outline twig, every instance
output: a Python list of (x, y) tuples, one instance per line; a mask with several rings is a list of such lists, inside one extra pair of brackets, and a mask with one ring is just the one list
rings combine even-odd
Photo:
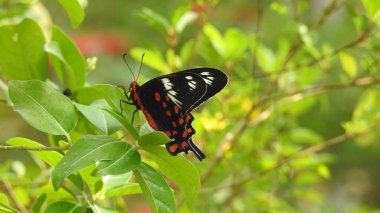
[(307, 96), (315, 95), (335, 90), (347, 88), (352, 87), (361, 87), (375, 85), (380, 83), (380, 80), (374, 77), (364, 77), (353, 80), (347, 83), (337, 84), (318, 87), (313, 88), (309, 89), (296, 91), (292, 93), (276, 95), (262, 99), (255, 104), (251, 108), (240, 121), (232, 132), (226, 134), (225, 138), (221, 142), (218, 147), (216, 156), (212, 162), (208, 167), (201, 177), (201, 181), (203, 182), (212, 174), (214, 169), (220, 162), (223, 158), (223, 151), (222, 147), (226, 144), (230, 143), (236, 145), (238, 140), (245, 131), (247, 129), (260, 123), (270, 117), (275, 108), (271, 108), (266, 110), (263, 110), (262, 113), (253, 120), (249, 119), (254, 111), (264, 106), (273, 100), (284, 99), (280, 103), (276, 105), (276, 108), (284, 104), (301, 100)]
[(21, 146), (0, 146), (0, 151), (3, 150), (18, 150), (35, 151), (62, 151), (66, 150), (70, 148), (70, 145), (66, 145), (68, 146), (56, 147), (39, 147)]
[(242, 178), (231, 183), (212, 188), (202, 190), (201, 193), (211, 193), (223, 189), (241, 185), (258, 178), (263, 176), (291, 162), (292, 161), (310, 154), (318, 152), (332, 146), (354, 138), (362, 136), (372, 131), (380, 126), (380, 122), (378, 122), (373, 125), (359, 132), (351, 133), (346, 133), (325, 141), (321, 144), (313, 145), (302, 150), (287, 157), (280, 161), (274, 166), (268, 169), (263, 170), (255, 173), (250, 174)]
[(28, 212), (28, 210), (26, 208), (21, 202), (18, 198), (17, 195), (14, 190), (12, 186), (6, 177), (3, 177), (2, 180), (6, 189), (8, 192), (10, 196), (16, 205), (18, 209), (20, 209), (21, 212)]

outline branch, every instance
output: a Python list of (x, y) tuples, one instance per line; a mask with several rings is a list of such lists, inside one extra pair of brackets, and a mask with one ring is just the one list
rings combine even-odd
[(318, 152), (323, 150), (329, 147), (346, 141), (350, 139), (356, 138), (367, 134), (373, 130), (380, 127), (380, 121), (371, 126), (359, 132), (351, 133), (346, 133), (325, 141), (323, 143), (310, 146), (281, 160), (274, 166), (268, 169), (265, 169), (261, 171), (247, 175), (246, 176), (231, 183), (219, 186), (212, 188), (202, 190), (201, 193), (205, 194), (208, 193), (212, 193), (219, 190), (223, 189), (237, 186), (242, 185), (253, 180), (263, 176), (291, 162), (292, 161), (310, 154)]
[(274, 107), (262, 111), (260, 115), (253, 120), (250, 119), (253, 112), (259, 108), (274, 100), (283, 99), (282, 103), (276, 104), (277, 108), (282, 105), (287, 103), (294, 102), (301, 100), (307, 96), (310, 96), (328, 92), (339, 89), (342, 89), (352, 87), (362, 87), (374, 85), (380, 83), (380, 80), (374, 77), (363, 77), (351, 81), (347, 83), (329, 85), (302, 90), (299, 90), (292, 93), (276, 95), (259, 100), (245, 115), (238, 123), (235, 128), (231, 132), (227, 133), (223, 140), (219, 145), (217, 149), (218, 151), (214, 159), (203, 174), (200, 180), (203, 182), (211, 175), (214, 169), (220, 162), (223, 158), (223, 146), (228, 143), (231, 144), (231, 149), (238, 144), (237, 142), (246, 129), (255, 126), (269, 118), (271, 114), (275, 109)]
[(3, 151), (8, 150), (18, 150), (35, 151), (61, 151), (68, 150), (70, 147), (70, 145), (66, 145), (68, 146), (56, 147), (39, 147), (21, 146), (0, 146), (0, 151), (3, 150)]

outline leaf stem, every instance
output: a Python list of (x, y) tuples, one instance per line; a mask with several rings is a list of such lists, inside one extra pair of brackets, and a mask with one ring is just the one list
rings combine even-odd
[(0, 146), (0, 151), (3, 150), (18, 150), (35, 151), (62, 151), (66, 150), (70, 148), (70, 145), (66, 145), (68, 146), (56, 147), (39, 147), (21, 146)]

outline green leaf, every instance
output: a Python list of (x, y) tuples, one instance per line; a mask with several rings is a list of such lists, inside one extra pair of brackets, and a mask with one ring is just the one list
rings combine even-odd
[(111, 161), (102, 161), (100, 162), (98, 167), (97, 168), (94, 172), (94, 174), (98, 176), (113, 175), (121, 174), (129, 172), (137, 168), (141, 162), (141, 158), (140, 154), (131, 146), (129, 144), (127, 148), (123, 151), (125, 152), (119, 156), (117, 156)]
[(122, 141), (112, 138), (104, 136), (84, 136), (75, 143), (69, 150), (64, 157), (60, 162), (54, 169), (52, 173), (52, 181), (55, 191), (59, 188), (64, 180), (67, 176), (74, 172), (85, 168), (93, 164), (98, 161), (106, 160), (110, 160), (110, 161), (115, 159), (129, 149), (130, 145)]
[(69, 139), (68, 133), (76, 126), (78, 119), (75, 108), (71, 100), (45, 83), (37, 80), (22, 81), (18, 80), (13, 80), (9, 82), (9, 95), (14, 105), (14, 109), (19, 112), (22, 116), (30, 125), (39, 130), (54, 135), (65, 135)]
[(166, 35), (170, 27), (169, 21), (163, 16), (157, 13), (150, 9), (146, 8), (144, 8), (138, 15), (159, 32), (163, 34), (164, 35)]
[(105, 99), (110, 107), (114, 110), (116, 111), (120, 111), (120, 101), (121, 99), (125, 99), (125, 95), (122, 89), (121, 88), (114, 85), (102, 84), (98, 85), (92, 85), (94, 86), (80, 88), (76, 93), (75, 95), (75, 99), (80, 103), (85, 105), (89, 105), (93, 103), (95, 101), (101, 99)]
[(238, 29), (233, 28), (229, 28), (226, 32), (224, 36), (225, 54), (225, 58), (231, 60), (242, 58), (246, 55), (245, 51), (248, 47), (248, 39), (246, 35), (244, 35), (242, 31)]
[(46, 80), (48, 73), (48, 58), (44, 50), (45, 39), (41, 29), (37, 23), (30, 19), (24, 19), (19, 25), (1, 26), (0, 29), (0, 73), (9, 80), (14, 79), (24, 80), (31, 79)]
[(138, 143), (141, 148), (144, 149), (144, 147), (149, 147), (162, 145), (167, 143), (171, 141), (171, 140), (167, 135), (162, 132), (155, 131), (141, 136), (138, 139)]
[(45, 210), (45, 213), (69, 213), (67, 212), (74, 213), (88, 213), (87, 208), (85, 208), (76, 204), (64, 201), (60, 201), (52, 204)]
[(96, 213), (119, 213), (119, 211), (115, 210), (113, 210), (99, 206), (100, 205), (93, 205), (92, 208), (93, 212)]
[(354, 111), (351, 121), (344, 124), (345, 130), (352, 133), (362, 131), (366, 129), (372, 125), (379, 122), (380, 118), (380, 91), (377, 87), (373, 89), (369, 89), (364, 92), (361, 97)]
[(70, 18), (71, 23), (74, 28), (78, 27), (82, 22), (84, 18), (85, 15), (84, 10), (82, 6), (78, 0), (59, 0), (59, 2), (64, 8), (68, 14)]
[(213, 26), (210, 24), (206, 24), (203, 29), (204, 32), (215, 49), (219, 54), (219, 55), (223, 56), (225, 52), (225, 43), (221, 34), (218, 30), (218, 29)]
[[(63, 156), (59, 153), (55, 151), (49, 151), (45, 152), (37, 151), (27, 151), (29, 152), (36, 156), (40, 159), (47, 163), (49, 165), (53, 167), (57, 165), (62, 158)], [(6, 143), (7, 144), (15, 146), (19, 146), (36, 147), (45, 147), (45, 146), (39, 143), (29, 139), (19, 137), (15, 137), (8, 140)]]
[(135, 183), (131, 183), (130, 180), (132, 176), (132, 172), (129, 172), (124, 174), (118, 175), (111, 175), (103, 178), (106, 185), (106, 189), (105, 194), (107, 198), (112, 197), (118, 197), (131, 194), (141, 194), (142, 192), (140, 187), (139, 184)]
[(106, 112), (94, 106), (88, 106), (76, 103), (75, 104), (76, 108), (82, 113), (84, 117), (85, 117), (94, 125), (105, 134), (109, 135), (115, 132), (120, 129), (120, 123)]
[(379, 16), (380, 7), (380, 3), (379, 1), (369, 0), (362, 0), (363, 5), (370, 19), (375, 19), (375, 17)]
[(128, 132), (132, 135), (133, 138), (137, 139), (138, 137), (138, 133), (131, 125), (130, 121), (126, 119), (126, 118), (119, 114), (112, 111), (113, 110), (106, 109), (102, 109), (105, 111), (109, 113), (115, 118), (126, 128), (127, 128)]
[(60, 29), (55, 25), (52, 30), (52, 37), (51, 42), (45, 45), (45, 51), (50, 54), (52, 63), (56, 72), (57, 72), (58, 77), (63, 84), (65, 88), (69, 88), (75, 90), (83, 86), (85, 82), (86, 70), (86, 65), (83, 56), (77, 47), (68, 35), (67, 35)]
[(182, 155), (178, 155), (174, 157), (170, 155), (164, 147), (159, 147), (145, 147), (145, 151), (151, 154), (155, 162), (159, 167), (163, 174), (175, 183), (178, 187), (185, 197), (188, 204), (190, 205), (195, 199), (197, 197), (201, 187), (199, 174), (194, 165), (190, 162)]
[(134, 172), (135, 175), (139, 183), (144, 195), (148, 202), (152, 212), (155, 213), (161, 213), (161, 212), (165, 213), (176, 212), (176, 208), (174, 196), (170, 188), (163, 178), (158, 172), (148, 165), (143, 162)]
[(156, 70), (158, 70), (165, 74), (169, 73), (170, 72), (170, 68), (163, 58), (162, 54), (158, 51), (141, 48), (132, 48), (130, 51), (131, 57), (132, 57), (136, 60), (140, 61), (141, 59), (142, 54), (145, 53), (144, 61), (142, 62), (148, 66)]
[(32, 208), (32, 212), (34, 213), (38, 213), (41, 212), (41, 208), (45, 201), (46, 201), (47, 196), (44, 192), (42, 195), (40, 195), (34, 204)]
[(351, 78), (356, 77), (357, 73), (357, 64), (355, 58), (351, 55), (343, 52), (339, 53), (339, 54), (341, 65), (343, 69)]
[(198, 14), (192, 11), (187, 11), (180, 17), (176, 24), (176, 30), (179, 34), (180, 33), (185, 29), (185, 27), (195, 20), (198, 16)]

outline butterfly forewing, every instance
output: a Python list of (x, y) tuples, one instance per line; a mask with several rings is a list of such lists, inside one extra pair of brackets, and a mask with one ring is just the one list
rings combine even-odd
[(150, 94), (155, 91), (161, 91), (168, 95), (175, 104), (180, 107), (182, 113), (186, 114), (190, 108), (206, 94), (207, 90), (207, 85), (203, 78), (196, 74), (190, 73), (184, 73), (178, 74), (179, 72), (155, 78), (149, 81), (141, 86), (140, 95), (143, 99), (147, 96), (151, 96)]

